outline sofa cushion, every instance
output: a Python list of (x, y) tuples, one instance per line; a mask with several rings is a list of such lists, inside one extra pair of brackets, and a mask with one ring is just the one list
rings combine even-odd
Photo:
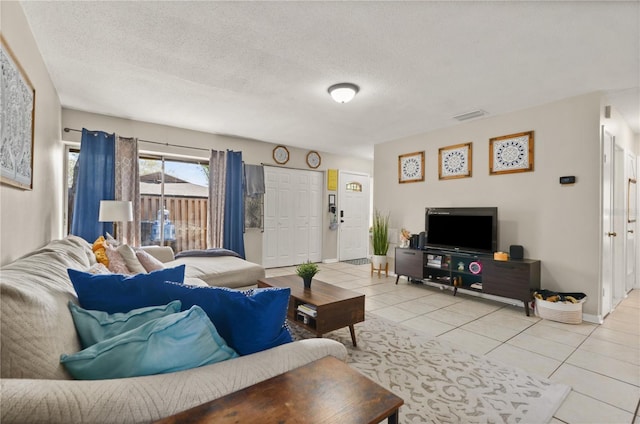
[(189, 369), (226, 360), (238, 356), (222, 339), (205, 313), (197, 305), (186, 311), (155, 319), (136, 328), (100, 342), (72, 355), (61, 354), (60, 361), (76, 379), (88, 380), (122, 378), (166, 373)]
[(84, 349), (97, 343), (125, 332), (136, 328), (147, 322), (182, 311), (181, 310), (181, 301), (173, 301), (166, 305), (141, 308), (124, 313), (109, 314), (102, 311), (87, 310), (80, 307), (69, 301), (69, 308), (71, 312), (75, 326)]
[(181, 300), (183, 310), (195, 305), (202, 307), (226, 342), (241, 355), (245, 355), (267, 349), (291, 341), (291, 336), (285, 325), (290, 289), (270, 288), (250, 290), (246, 292), (217, 287), (201, 287), (178, 284), (159, 279), (151, 279), (144, 284), (131, 284), (117, 278), (97, 278), (105, 276), (83, 276), (77, 278), (69, 271), (80, 302), (84, 308), (105, 311), (109, 313), (124, 312), (148, 306), (163, 305), (175, 300)]
[(186, 277), (193, 277), (201, 279), (211, 286), (238, 288), (255, 285), (258, 279), (264, 278), (265, 274), (265, 269), (260, 265), (232, 256), (223, 256), (219, 257), (182, 257), (171, 262), (165, 263), (165, 266), (175, 266), (179, 264), (187, 264)]
[(79, 351), (81, 346), (67, 305), (69, 301), (76, 301), (75, 291), (67, 274), (67, 268), (89, 269), (96, 261), (90, 244), (81, 238), (74, 236), (69, 236), (64, 239), (53, 241), (41, 248), (33, 251), (12, 263), (3, 266), (0, 272), (0, 373), (3, 378), (50, 379), (69, 379), (70, 375), (59, 362), (59, 353)]

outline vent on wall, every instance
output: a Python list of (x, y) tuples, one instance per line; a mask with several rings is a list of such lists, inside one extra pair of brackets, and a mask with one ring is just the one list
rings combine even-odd
[(454, 116), (453, 118), (459, 121), (463, 121), (475, 118), (486, 115), (488, 113), (482, 110), (476, 110), (469, 112), (465, 113)]

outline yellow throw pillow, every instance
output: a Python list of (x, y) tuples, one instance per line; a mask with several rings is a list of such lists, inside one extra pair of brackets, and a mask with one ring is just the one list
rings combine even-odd
[(96, 257), (97, 262), (102, 264), (107, 267), (109, 266), (109, 260), (106, 253), (105, 246), (105, 238), (101, 235), (93, 244), (92, 249)]

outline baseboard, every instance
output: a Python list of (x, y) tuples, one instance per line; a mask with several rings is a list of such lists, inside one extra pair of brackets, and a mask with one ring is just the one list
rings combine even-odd
[(587, 314), (583, 313), (582, 316), (583, 321), (584, 321), (596, 324), (602, 324), (604, 321), (600, 315)]
[(338, 261), (337, 257), (332, 259), (328, 259), (322, 260), (322, 263), (337, 263)]

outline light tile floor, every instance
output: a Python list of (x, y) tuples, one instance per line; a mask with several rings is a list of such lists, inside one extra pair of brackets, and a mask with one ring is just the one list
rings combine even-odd
[[(556, 413), (552, 423), (596, 423), (600, 424), (633, 423), (640, 399), (640, 290), (633, 290), (623, 302), (599, 325), (584, 322), (579, 325), (565, 324), (526, 316), (522, 307), (476, 297), (460, 292), (454, 297), (452, 291), (408, 282), (404, 277), (395, 285), (395, 275), (371, 277), (370, 265), (352, 265), (344, 263), (318, 264), (321, 270), (316, 279), (365, 294), (365, 307), (367, 311), (440, 339), (457, 344), (467, 351), (485, 356), (571, 386), (573, 390)], [(295, 273), (295, 267), (267, 269), (268, 277)], [(640, 420), (636, 415), (635, 422), (640, 424)]]

